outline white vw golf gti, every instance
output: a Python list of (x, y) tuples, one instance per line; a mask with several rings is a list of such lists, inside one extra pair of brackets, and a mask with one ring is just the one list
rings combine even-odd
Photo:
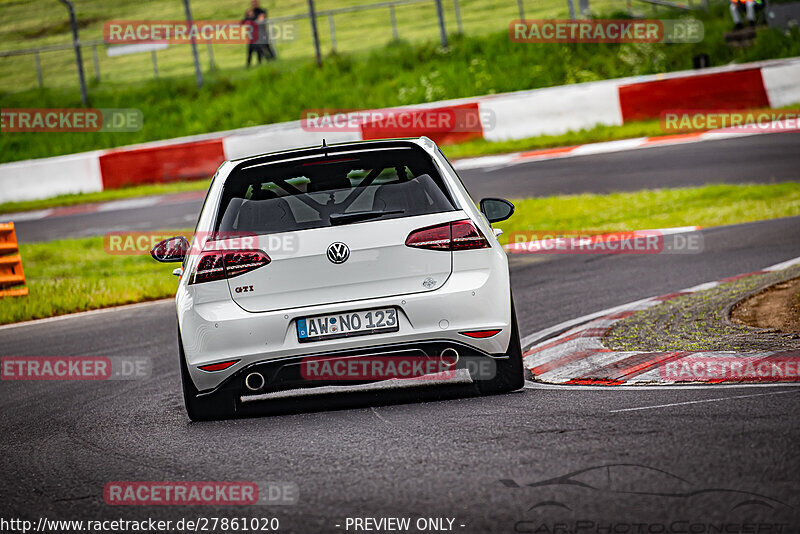
[[(185, 404), (191, 420), (231, 417), (258, 404), (267, 393), (289, 389), (372, 382), (398, 377), (364, 372), (365, 366), (339, 364), (369, 361), (372, 372), (376, 362), (431, 361), (465, 373), (481, 393), (505, 392), (523, 387), (523, 373), (519, 335), (510, 288), (507, 258), (490, 224), (511, 217), (514, 205), (504, 199), (485, 198), (477, 208), (451, 165), (433, 142), (425, 138), (359, 142), (293, 150), (225, 162), (212, 180), (191, 243), (181, 235), (161, 242), (151, 252), (156, 261), (182, 263), (176, 301), (179, 328), (178, 343)], [(489, 367), (474, 365), (475, 361), (491, 363)], [(327, 375), (309, 372), (327, 368)], [(336, 374), (343, 369), (356, 374)]]

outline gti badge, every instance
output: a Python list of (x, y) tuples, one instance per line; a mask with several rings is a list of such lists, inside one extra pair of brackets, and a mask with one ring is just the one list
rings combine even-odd
[(337, 242), (330, 244), (327, 250), (327, 256), (330, 261), (335, 264), (339, 264), (343, 263), (348, 259), (350, 254), (350, 250), (347, 245), (341, 242)]
[(430, 289), (436, 285), (437, 281), (430, 277), (427, 277), (422, 283), (425, 288)]

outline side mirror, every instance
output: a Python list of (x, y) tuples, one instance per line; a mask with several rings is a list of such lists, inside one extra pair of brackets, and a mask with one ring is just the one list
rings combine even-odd
[(514, 212), (514, 206), (510, 201), (499, 198), (485, 198), (480, 201), (480, 210), (486, 217), (490, 223), (496, 223), (508, 219)]
[(165, 263), (174, 262), (182, 262), (184, 259), (189, 249), (189, 241), (183, 236), (177, 236), (162, 241), (153, 247), (151, 251), (151, 256), (157, 261)]

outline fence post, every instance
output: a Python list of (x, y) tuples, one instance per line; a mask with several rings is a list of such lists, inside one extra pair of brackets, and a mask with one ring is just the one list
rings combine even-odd
[(569, 12), (569, 15), (571, 20), (575, 20), (576, 18), (574, 4), (573, 0), (567, 0)]
[(309, 12), (309, 17), (311, 24), (315, 50), (316, 60), (318, 66), (321, 66), (322, 62), (317, 24), (314, 4), (314, 0), (308, 0)]
[(457, 26), (457, 30), (459, 34), (463, 34), (463, 28), (460, 9), (459, 0), (454, 0), (454, 9), (456, 18)]
[(395, 41), (399, 40), (399, 35), (398, 31), (394, 4), (390, 4), (389, 7), (393, 38)]
[(212, 44), (210, 40), (206, 40), (209, 58), (209, 66), (210, 70), (215, 70), (216, 68), (213, 50)]
[[(203, 78), (198, 56), (196, 39), (193, 34), (190, 39), (195, 71), (196, 81), (198, 88), (202, 88), (203, 84)], [(187, 24), (190, 31), (192, 30), (193, 24), (189, 0), (183, 0)]]
[(442, 4), (442, 0), (435, 0), (437, 12), (439, 23), (440, 35), (442, 48), (448, 48), (448, 40), (446, 32), (443, 10)]
[(39, 88), (43, 88), (43, 80), (39, 54), (39, 49), (36, 49), (34, 54), (35, 58), (36, 71), (37, 75), (38, 82)]
[(328, 15), (329, 27), (331, 42), (331, 48), (333, 52), (336, 52), (337, 45), (336, 38), (335, 26), (333, 14)]
[(73, 46), (75, 51), (80, 85), (82, 102), (84, 106), (88, 106), (88, 98), (84, 75), (83, 64), (80, 47), (80, 43), (78, 35), (78, 27), (73, 5), (70, 0), (59, 0), (68, 8), (73, 39)]
[(157, 64), (156, 51), (152, 49), (151, 53), (154, 75), (155, 78), (158, 78), (158, 68)]
[(517, 0), (518, 9), (520, 20), (524, 21), (525, 19), (524, 9), (523, 0)]
[(99, 61), (97, 51), (97, 44), (93, 45), (92, 44), (93, 62), (95, 74), (95, 78), (98, 83), (100, 82), (100, 78)]

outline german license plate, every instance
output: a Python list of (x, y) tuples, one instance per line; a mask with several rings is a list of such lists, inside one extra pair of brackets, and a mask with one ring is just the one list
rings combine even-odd
[(307, 342), (346, 337), (398, 331), (399, 326), (396, 308), (383, 308), (363, 311), (347, 312), (335, 314), (302, 318), (297, 321), (298, 342)]

